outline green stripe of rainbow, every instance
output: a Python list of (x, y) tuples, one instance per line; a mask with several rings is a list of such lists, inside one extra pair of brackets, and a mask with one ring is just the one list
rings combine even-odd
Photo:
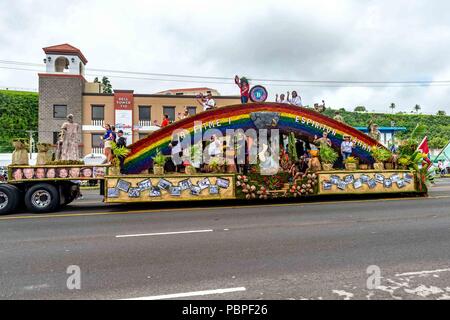
[(373, 161), (369, 151), (372, 146), (381, 146), (378, 142), (358, 130), (311, 110), (286, 104), (272, 103), (252, 103), (250, 104), (242, 104), (225, 107), (200, 113), (192, 117), (182, 120), (156, 131), (147, 137), (133, 144), (129, 147), (131, 151), (124, 162), (124, 172), (129, 174), (142, 172), (150, 167), (157, 150), (162, 150), (165, 154), (170, 154), (168, 147), (174, 130), (182, 129), (187, 130), (193, 137), (194, 129), (194, 122), (199, 121), (203, 123), (203, 130), (213, 128), (221, 130), (225, 134), (226, 129), (241, 129), (246, 130), (255, 127), (250, 117), (250, 112), (276, 112), (280, 114), (280, 119), (277, 128), (294, 132), (312, 138), (316, 135), (320, 136), (325, 129), (331, 132), (329, 136), (335, 148), (339, 148), (345, 133), (360, 141), (353, 155), (368, 163)]

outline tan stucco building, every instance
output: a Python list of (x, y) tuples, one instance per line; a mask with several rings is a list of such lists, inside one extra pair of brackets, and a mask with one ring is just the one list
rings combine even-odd
[(170, 120), (175, 121), (184, 111), (184, 107), (188, 108), (190, 114), (200, 113), (204, 109), (197, 101), (197, 95), (211, 93), (218, 107), (240, 103), (240, 96), (223, 96), (215, 89), (203, 87), (165, 90), (154, 94), (138, 94), (131, 90), (116, 90), (111, 94), (102, 93), (101, 84), (86, 81), (84, 74), (86, 59), (79, 49), (67, 44), (63, 44), (44, 48), (46, 72), (39, 74), (39, 142), (55, 143), (62, 124), (68, 114), (73, 114), (75, 121), (81, 123), (82, 133), (82, 139), (80, 147), (83, 155), (102, 152), (100, 138), (106, 131), (102, 128), (106, 124), (116, 125), (116, 130), (122, 129), (125, 133), (128, 145), (146, 136), (153, 131), (158, 130), (165, 114), (169, 115)]

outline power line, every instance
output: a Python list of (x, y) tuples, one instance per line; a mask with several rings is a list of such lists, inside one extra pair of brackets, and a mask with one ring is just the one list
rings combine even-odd
[[(397, 88), (414, 87), (446, 87), (450, 86), (450, 82), (438, 82), (419, 83), (407, 83), (403, 84), (395, 82), (384, 84), (382, 82), (374, 83), (358, 83), (356, 82), (343, 84), (333, 83), (326, 83), (322, 84), (318, 83), (307, 83), (298, 85), (301, 87), (310, 87), (333, 88), (392, 88), (399, 87)], [(110, 78), (153, 81), (169, 82), (188, 83), (210, 84), (235, 85), (234, 82), (205, 81), (193, 80), (170, 79), (160, 78), (134, 77), (109, 74), (102, 74)], [(42, 72), (43, 70), (21, 68), (0, 66), (1, 69), (5, 69), (21, 71)], [(294, 84), (270, 83), (260, 83), (261, 85), (279, 87), (292, 87)], [(97, 76), (97, 74), (88, 74), (88, 76)]]
[[(370, 84), (374, 85), (379, 84), (411, 84), (425, 86), (423, 85), (440, 84), (450, 84), (450, 80), (419, 80), (397, 81), (374, 81), (336, 80), (303, 80), (281, 79), (275, 79), (253, 78), (249, 78), (248, 80), (264, 82), (267, 84), (267, 82), (297, 83), (310, 84), (345, 84), (349, 85), (364, 84)], [(85, 68), (89, 71), (106, 72), (125, 74), (143, 75), (182, 78), (204, 79), (219, 80), (231, 80), (230, 77), (209, 76), (197, 75), (176, 74), (143, 72), (93, 68)], [(0, 60), (0, 63), (25, 66), (44, 66), (41, 64), (8, 60)], [(232, 84), (234, 84), (234, 80), (232, 83), (226, 82), (206, 82), (202, 81), (201, 83)], [(140, 79), (162, 81), (170, 81), (167, 79), (139, 78)], [(110, 77), (121, 77), (114, 75), (110, 75)], [(182, 82), (181, 80), (171, 80), (176, 81)], [(268, 84), (272, 86), (276, 84)]]

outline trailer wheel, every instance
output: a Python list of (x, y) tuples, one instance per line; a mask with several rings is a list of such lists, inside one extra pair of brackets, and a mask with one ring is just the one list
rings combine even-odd
[(59, 194), (57, 190), (53, 185), (44, 183), (40, 183), (33, 186), (26, 192), (25, 197), (25, 204), (28, 210), (37, 213), (41, 213), (53, 211), (57, 210), (59, 206)]
[(17, 208), (19, 203), (20, 193), (19, 189), (17, 187), (6, 184), (1, 184), (0, 187), (0, 215), (14, 212)]

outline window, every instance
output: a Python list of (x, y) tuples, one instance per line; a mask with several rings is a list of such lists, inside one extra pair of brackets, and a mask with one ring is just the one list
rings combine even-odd
[(198, 108), (194, 106), (190, 106), (188, 107), (187, 108), (188, 112), (190, 116), (192, 116), (196, 114), (196, 108)]
[(57, 144), (57, 143), (59, 139), (59, 133), (60, 133), (58, 130), (57, 132), (53, 132), (53, 144)]
[(67, 117), (67, 105), (53, 105), (53, 118), (55, 118), (62, 119)]
[(91, 136), (91, 142), (92, 148), (100, 148), (101, 146), (102, 141), (101, 136), (102, 138), (103, 134), (93, 133)]
[(163, 115), (167, 115), (166, 114), (169, 116), (169, 120), (171, 121), (175, 121), (175, 107), (173, 106), (163, 106)]
[(102, 105), (93, 105), (91, 106), (92, 114), (92, 120), (104, 120), (104, 106)]
[(151, 106), (139, 106), (139, 121), (151, 121)]
[(176, 93), (177, 96), (179, 96), (183, 95), (183, 92), (180, 92)]

